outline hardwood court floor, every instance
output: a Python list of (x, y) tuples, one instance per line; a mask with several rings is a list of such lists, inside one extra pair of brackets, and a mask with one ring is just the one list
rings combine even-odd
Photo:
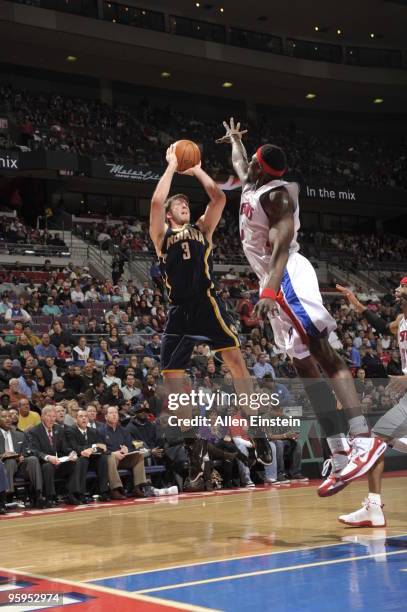
[[(269, 488), (259, 491), (249, 491), (228, 495), (210, 495), (188, 499), (164, 498), (152, 503), (136, 503), (131, 506), (116, 507), (0, 521), (0, 567), (55, 578), (84, 581), (185, 564), (234, 558), (339, 543), (344, 535), (359, 533), (363, 530), (345, 528), (335, 520), (339, 514), (357, 509), (366, 494), (367, 481), (358, 481), (334, 497), (322, 500), (317, 497), (315, 486)], [(383, 493), (388, 524), (387, 536), (396, 535), (407, 532), (406, 479), (403, 475), (385, 479)], [(363, 534), (372, 534), (374, 530), (364, 529)]]

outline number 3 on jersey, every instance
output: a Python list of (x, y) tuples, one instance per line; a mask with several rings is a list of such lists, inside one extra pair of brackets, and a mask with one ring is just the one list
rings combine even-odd
[(189, 244), (188, 242), (182, 242), (181, 245), (181, 247), (184, 253), (183, 254), (183, 259), (186, 260), (190, 259), (191, 257), (190, 249)]

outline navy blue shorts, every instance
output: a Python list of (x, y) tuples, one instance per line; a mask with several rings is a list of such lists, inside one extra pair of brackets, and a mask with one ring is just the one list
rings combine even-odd
[(188, 367), (194, 346), (199, 343), (207, 343), (214, 350), (218, 351), (231, 348), (239, 348), (240, 346), (232, 318), (225, 311), (214, 293), (208, 292), (192, 303), (170, 306), (166, 326), (162, 337), (161, 350), (161, 371), (168, 371), (184, 370)]

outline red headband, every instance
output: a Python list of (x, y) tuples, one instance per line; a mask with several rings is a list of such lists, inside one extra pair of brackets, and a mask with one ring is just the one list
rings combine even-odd
[(407, 285), (407, 276), (406, 276), (402, 278), (400, 282), (400, 285), (405, 285), (403, 284)]
[(269, 166), (262, 156), (262, 147), (259, 147), (256, 152), (256, 157), (258, 161), (262, 167), (264, 171), (272, 176), (277, 177), (282, 177), (286, 170), (286, 168), (279, 170), (274, 169), (270, 166)]

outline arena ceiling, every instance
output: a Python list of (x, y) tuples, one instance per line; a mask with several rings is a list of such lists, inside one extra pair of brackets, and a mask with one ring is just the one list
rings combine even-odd
[[(401, 48), (407, 48), (407, 0), (318, 0), (256, 0), (252, 2), (245, 0), (200, 0), (198, 8), (196, 0), (175, 0), (170, 3), (165, 0), (154, 0), (143, 5), (149, 8), (153, 5), (159, 10), (215, 22), (273, 34), (329, 42), (341, 41), (346, 43)], [(132, 2), (132, 4), (142, 6), (142, 2)], [(337, 29), (341, 29), (341, 35), (337, 34)], [(375, 39), (371, 38), (371, 33), (375, 34)], [(314, 31), (317, 25), (318, 32)]]
[[(232, 48), (227, 51), (243, 58), (250, 55), (254, 62), (249, 66), (227, 57), (227, 52), (220, 57), (207, 51), (212, 43), (165, 34), (148, 33), (144, 30), (59, 13), (56, 20), (63, 19), (64, 29), (33, 27), (29, 18), (12, 25), (3, 18), (0, 10), (0, 54), (8, 64), (31, 67), (35, 76), (35, 69), (40, 69), (161, 88), (188, 92), (273, 105), (318, 109), (380, 113), (407, 113), (407, 71), (356, 67), (307, 61)], [(360, 35), (365, 24), (364, 9), (370, 6), (369, 17), (382, 24), (382, 31), (387, 37), (391, 27), (383, 17), (385, 9), (391, 11), (391, 21), (401, 37), (401, 29), (405, 32), (406, 7), (376, 0), (359, 0), (351, 2), (284, 0), (284, 18), (273, 12), (273, 24), (287, 25), (287, 14), (298, 9), (300, 17), (292, 20), (293, 34), (305, 37), (315, 19), (304, 8), (312, 4), (312, 15), (321, 9), (321, 15), (327, 15), (335, 9), (335, 21), (341, 13)], [(247, 18), (247, 3), (221, 0), (225, 13), (233, 10), (233, 25), (243, 25), (254, 28), (257, 14), (267, 13), (267, 7), (277, 7), (276, 0), (256, 0), (252, 18)], [(169, 50), (138, 45), (138, 40), (149, 34), (153, 42), (162, 37), (166, 38)], [(173, 13), (195, 3), (178, 0), (170, 4)], [(114, 31), (115, 40), (95, 36), (96, 29), (108, 34)], [(208, 20), (213, 9), (204, 9), (197, 17)], [(27, 8), (33, 16), (39, 10), (30, 7), (17, 6), (21, 13)], [(72, 64), (65, 62), (68, 55), (77, 55), (78, 61)], [(319, 76), (311, 76), (308, 67), (318, 66)], [(309, 102), (305, 97), (308, 92), (316, 92), (316, 98)], [(384, 98), (384, 103), (379, 106), (372, 104), (374, 98)], [(231, 89), (221, 88), (224, 81), (234, 82)], [(206, 53), (192, 55), (192, 48), (203, 49)], [(164, 80), (161, 76), (162, 71), (170, 71), (171, 77)], [(12, 3), (0, 1), (0, 6), (7, 7)], [(162, 2), (162, 8), (168, 10), (168, 2)], [(255, 29), (263, 30), (267, 20)], [(274, 67), (274, 61), (280, 62), (280, 69)], [(290, 68), (295, 65), (300, 67), (297, 71)], [(152, 8), (160, 8), (157, 1)], [(175, 40), (183, 44), (176, 47)], [(336, 69), (336, 77), (331, 74)]]

